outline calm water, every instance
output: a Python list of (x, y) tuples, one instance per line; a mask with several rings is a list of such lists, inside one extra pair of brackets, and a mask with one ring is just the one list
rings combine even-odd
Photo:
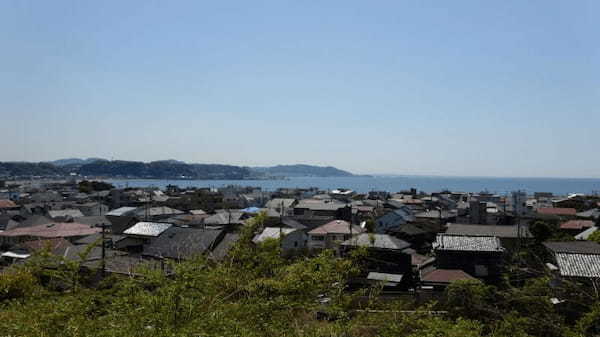
[(374, 190), (382, 190), (393, 192), (415, 188), (421, 191), (432, 192), (448, 189), (452, 191), (473, 192), (480, 192), (486, 190), (493, 193), (501, 194), (515, 190), (522, 190), (531, 194), (535, 192), (551, 192), (558, 195), (565, 195), (571, 193), (581, 193), (590, 194), (600, 191), (600, 179), (548, 178), (489, 178), (467, 177), (439, 177), (417, 176), (397, 176), (395, 177), (338, 177), (332, 178), (302, 177), (292, 178), (285, 180), (107, 180), (118, 187), (156, 187), (163, 188), (170, 184), (177, 185), (181, 187), (221, 187), (229, 185), (250, 186), (260, 187), (267, 191), (272, 191), (282, 187), (300, 188), (317, 187), (323, 190), (330, 190), (338, 188), (348, 188), (362, 193)]

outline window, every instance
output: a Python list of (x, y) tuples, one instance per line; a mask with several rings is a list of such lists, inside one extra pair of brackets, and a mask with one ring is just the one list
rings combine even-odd
[(324, 241), (325, 239), (325, 237), (323, 236), (313, 236), (310, 238), (314, 241)]

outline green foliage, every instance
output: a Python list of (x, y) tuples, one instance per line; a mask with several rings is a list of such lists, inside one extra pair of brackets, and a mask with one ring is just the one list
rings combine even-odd
[(536, 242), (539, 243), (546, 241), (570, 241), (574, 240), (573, 236), (560, 231), (559, 225), (557, 221), (551, 220), (537, 220), (530, 226), (530, 230), (535, 239)]
[[(535, 276), (516, 288), (509, 282), (494, 287), (475, 281), (461, 281), (451, 284), (440, 301), (428, 304), (416, 303), (408, 299), (384, 300), (380, 298), (381, 284), (361, 291), (349, 291), (348, 281), (362, 271), (364, 261), (369, 257), (367, 249), (353, 249), (346, 258), (336, 257), (333, 251), (326, 250), (315, 256), (300, 256), (289, 259), (282, 256), (278, 240), (268, 240), (258, 245), (252, 244), (252, 236), (266, 221), (262, 213), (242, 227), (241, 238), (224, 261), (218, 263), (203, 256), (184, 262), (171, 264), (172, 275), (166, 275), (160, 270), (143, 267), (135, 271), (136, 277), (112, 276), (99, 283), (90, 281), (88, 276), (96, 274), (94, 270), (87, 271), (78, 261), (67, 261), (42, 250), (29, 263), (5, 270), (0, 279), (0, 335), (25, 336), (376, 336), (487, 336), (491, 337), (526, 336), (591, 336), (599, 332), (600, 304), (587, 285), (566, 282), (550, 287), (550, 278)], [(549, 302), (552, 296), (567, 300), (561, 308)], [(317, 313), (322, 313), (330, 320), (317, 320)]]
[(12, 269), (5, 271), (0, 278), (0, 302), (5, 300), (22, 299), (31, 296), (33, 296), (40, 291), (40, 286), (38, 281), (30, 270), (25, 268), (12, 268)]
[(588, 238), (589, 241), (593, 241), (597, 243), (600, 243), (600, 231), (595, 231), (597, 232), (592, 233)]
[(112, 184), (101, 181), (92, 181), (84, 180), (80, 182), (79, 182), (78, 186), (79, 192), (86, 193), (90, 193), (100, 191), (110, 190), (114, 188)]
[(448, 286), (445, 293), (446, 300), (443, 306), (451, 312), (452, 316), (457, 318), (462, 317), (472, 319), (479, 319), (485, 317), (490, 317), (490, 314), (496, 312), (491, 308), (492, 300), (492, 289), (478, 281), (456, 281)]

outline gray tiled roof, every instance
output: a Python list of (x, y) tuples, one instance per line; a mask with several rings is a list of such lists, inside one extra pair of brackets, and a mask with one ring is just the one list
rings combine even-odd
[(493, 236), (466, 236), (460, 235), (438, 234), (433, 247), (437, 250), (442, 250), (465, 251), (498, 252), (504, 250), (498, 238)]
[(562, 253), (557, 253), (555, 255), (561, 276), (576, 277), (600, 278), (600, 255), (596, 254), (584, 254)]
[(165, 223), (143, 222), (139, 222), (134, 225), (123, 232), (125, 234), (132, 235), (147, 236), (156, 237), (172, 226), (171, 224)]

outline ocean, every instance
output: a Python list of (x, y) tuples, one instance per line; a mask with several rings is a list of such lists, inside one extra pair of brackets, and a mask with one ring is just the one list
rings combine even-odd
[(323, 190), (331, 190), (339, 188), (346, 188), (361, 193), (377, 190), (396, 192), (412, 188), (429, 193), (444, 190), (467, 192), (480, 192), (485, 191), (498, 194), (509, 193), (516, 190), (521, 190), (531, 194), (535, 192), (550, 192), (556, 195), (567, 195), (571, 193), (580, 193), (589, 194), (600, 193), (600, 179), (576, 178), (504, 178), (482, 177), (450, 177), (428, 176), (358, 176), (356, 177), (296, 177), (283, 180), (154, 180), (134, 179), (136, 180), (110, 179), (106, 181), (118, 187), (157, 187), (163, 189), (170, 184), (182, 187), (222, 187), (231, 185), (261, 187), (264, 191), (273, 191), (279, 188), (302, 188), (317, 187)]

